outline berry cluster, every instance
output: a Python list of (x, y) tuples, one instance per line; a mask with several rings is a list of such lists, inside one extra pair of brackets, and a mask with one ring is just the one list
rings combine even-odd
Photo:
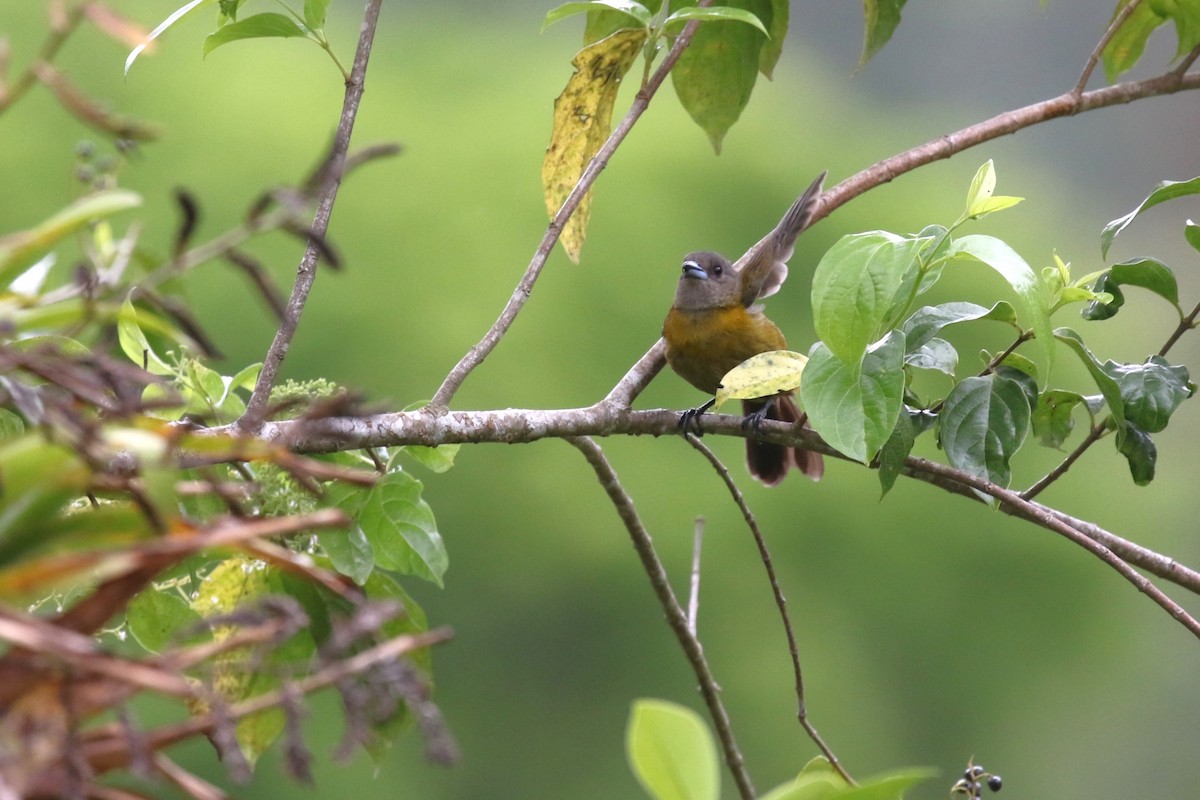
[(990, 791), (997, 792), (1002, 788), (1002, 778), (998, 775), (987, 772), (982, 766), (970, 763), (961, 778), (953, 785), (950, 792), (952, 796), (958, 794), (966, 795), (971, 800), (980, 800), (985, 784)]

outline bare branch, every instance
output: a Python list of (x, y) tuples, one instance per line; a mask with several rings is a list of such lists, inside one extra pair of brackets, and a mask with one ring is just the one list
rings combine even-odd
[(835, 186), (824, 194), (814, 222), (826, 216), (855, 197), (923, 165), (947, 158), (975, 146), (1053, 119), (1157, 96), (1200, 88), (1200, 73), (1184, 73), (1176, 71), (1145, 80), (1121, 83), (1076, 95), (1073, 91), (1017, 109), (1008, 111), (878, 162)]
[(699, 641), (689, 629), (686, 615), (676, 599), (665, 570), (654, 549), (652, 541), (634, 507), (632, 499), (625, 491), (617, 475), (596, 443), (588, 437), (570, 437), (565, 440), (581, 452), (590, 464), (624, 524), (671, 627), (698, 679), (700, 691), (707, 705), (719, 740), (724, 751), (726, 763), (732, 774), (742, 799), (749, 800), (755, 797), (754, 789), (732, 731), (729, 719), (719, 695), (720, 690), (711, 672)]
[[(454, 394), (468, 376), (495, 348), (525, 304), (563, 228), (616, 150), (645, 110), (685, 48), (689, 45), (699, 22), (694, 20), (685, 25), (659, 67), (638, 92), (629, 110), (591, 160), (576, 185), (549, 225), (531, 261), (499, 317), (481, 340), (468, 351), (449, 373), (431, 400), (430, 407), (440, 412), (446, 411)], [(707, 7), (713, 0), (702, 0), (698, 5)]]
[(1132, 0), (1123, 7), (1117, 13), (1093, 50), (1073, 91), (1074, 95), (1078, 96), (1082, 94), (1086, 87), (1091, 75), (1101, 56), (1103, 51), (1118, 30), (1140, 4), (1143, 0)]
[(363, 93), (366, 72), (382, 0), (367, 0), (358, 45), (346, 88), (342, 112), (329, 159), (327, 182), (319, 199), (311, 228), (312, 234), (300, 263), (285, 317), (264, 359), (263, 366), (245, 412), (237, 424), (245, 430), (255, 430), (265, 417), (270, 393), (296, 330), (310, 291), (315, 281), (317, 263), (321, 254), (319, 243), (325, 237), (340, 184), (350, 140)]
[(687, 623), (689, 632), (695, 637), (697, 630), (701, 566), (701, 559), (705, 520), (703, 516), (697, 516), (694, 523), (694, 532), (693, 553), (687, 615)]
[(684, 435), (687, 441), (707, 459), (722, 479), (742, 514), (753, 537), (761, 558), (784, 629), (792, 663), (797, 701), (797, 718), (803, 729), (836, 771), (851, 785), (857, 784), (845, 769), (840, 760), (820, 735), (808, 717), (803, 676), (795, 633), (787, 608), (787, 601), (780, 586), (770, 553), (755, 517), (743, 495), (725, 466), (710, 449), (698, 438), (689, 433)]

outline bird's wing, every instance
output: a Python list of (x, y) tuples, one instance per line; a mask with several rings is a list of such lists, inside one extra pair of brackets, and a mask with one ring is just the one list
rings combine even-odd
[(749, 306), (758, 299), (767, 297), (777, 292), (788, 276), (787, 261), (791, 258), (798, 235), (808, 226), (818, 206), (818, 202), (827, 172), (822, 172), (793, 204), (774, 229), (752, 247), (735, 263), (734, 268), (741, 275), (742, 301), (744, 305)]

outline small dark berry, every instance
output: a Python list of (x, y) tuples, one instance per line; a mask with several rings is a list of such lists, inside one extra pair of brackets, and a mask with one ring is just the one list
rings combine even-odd
[(963, 774), (966, 779), (971, 780), (979, 777), (983, 775), (985, 771), (983, 767), (978, 765), (972, 765), (965, 770)]
[(987, 782), (988, 787), (991, 791), (996, 792), (1000, 791), (1002, 787), (1002, 778), (998, 775), (991, 775)]
[(93, 142), (86, 140), (82, 140), (76, 144), (76, 153), (80, 158), (85, 160), (91, 158), (95, 151), (95, 146)]

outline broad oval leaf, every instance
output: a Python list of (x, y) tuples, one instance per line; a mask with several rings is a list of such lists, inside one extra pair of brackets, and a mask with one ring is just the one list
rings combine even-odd
[(948, 341), (936, 337), (924, 343), (914, 351), (905, 355), (905, 364), (915, 368), (934, 370), (953, 377), (958, 363), (958, 352)]
[(752, 399), (761, 398), (796, 389), (801, 383), (801, 377), (808, 359), (805, 355), (787, 350), (775, 350), (758, 354), (744, 361), (725, 375), (716, 394), (716, 407), (720, 406), (729, 399)]
[(837, 358), (824, 343), (817, 343), (810, 352), (801, 389), (801, 398), (811, 425), (830, 445), (846, 456), (865, 463), (879, 450), (892, 434), (902, 406), (905, 379), (903, 370), (904, 336), (898, 331), (893, 331), (870, 349), (860, 364), (849, 364)]
[(712, 6), (708, 7), (685, 7), (671, 14), (666, 20), (666, 24), (684, 23), (693, 19), (699, 20), (703, 22), (718, 21), (736, 21), (751, 25), (769, 38), (770, 34), (760, 19), (750, 11), (744, 9), (727, 6)]
[[(758, 75), (761, 52), (768, 38), (749, 24), (735, 24), (725, 21), (710, 21), (699, 25), (689, 47), (682, 54), (671, 72), (673, 86), (683, 107), (707, 135), (715, 151), (719, 154), (724, 137), (748, 103)], [(769, 29), (772, 24), (772, 0), (732, 0), (723, 4), (747, 11)], [(696, 5), (692, 2), (677, 4), (684, 7)]]
[(1155, 473), (1157, 454), (1157, 448), (1150, 436), (1135, 425), (1127, 424), (1123, 432), (1123, 436), (1117, 437), (1116, 445), (1119, 452), (1126, 457), (1134, 483), (1139, 486), (1145, 486), (1153, 480)]
[(916, 431), (907, 412), (903, 412), (898, 416), (896, 425), (891, 435), (880, 450), (878, 455), (879, 467), (878, 475), (881, 487), (881, 497), (886, 495), (892, 488), (903, 466), (915, 443)]
[(811, 295), (815, 327), (821, 339), (832, 353), (843, 362), (854, 365), (862, 359), (868, 345), (883, 333), (879, 328), (886, 318), (907, 273), (916, 269), (916, 257), (926, 240), (902, 236), (883, 231), (846, 235), (824, 254), (815, 270)]
[(194, 629), (202, 618), (179, 594), (172, 590), (161, 590), (151, 585), (135, 596), (126, 608), (126, 622), (130, 633), (143, 648), (152, 653), (160, 653), (173, 644), (181, 644), (180, 637), (185, 630)]
[(717, 800), (719, 793), (718, 757), (715, 743), (703, 719), (691, 709), (661, 700), (642, 699), (633, 703), (626, 734), (626, 752), (630, 764), (639, 781), (649, 794), (657, 800)]
[(1042, 445), (1056, 449), (1060, 448), (1074, 428), (1073, 411), (1077, 405), (1086, 404), (1083, 396), (1075, 392), (1063, 390), (1048, 390), (1040, 395), (1032, 416), (1032, 431)]
[(1029, 432), (1031, 413), (1027, 392), (1016, 382), (995, 373), (985, 376), (968, 378), (959, 383), (946, 398), (939, 420), (939, 438), (950, 462), (954, 467), (1006, 488), (1011, 480), (1010, 459), (1020, 448)]
[(968, 257), (985, 264), (997, 272), (1006, 280), (1016, 293), (1027, 322), (1034, 332), (1042, 349), (1048, 367), (1053, 366), (1054, 354), (1053, 334), (1049, 320), (1050, 302), (1045, 287), (1028, 263), (1006, 243), (994, 237), (983, 235), (968, 235), (955, 240), (950, 248), (954, 257)]
[(1054, 334), (1057, 339), (1064, 343), (1078, 355), (1100, 390), (1120, 431), (1125, 425), (1125, 415), (1124, 404), (1119, 387), (1116, 382), (1102, 367), (1098, 360), (1085, 345), (1078, 333), (1069, 328), (1062, 327), (1055, 329)]
[(323, 29), (325, 22), (328, 7), (330, 4), (331, 0), (305, 0), (304, 7), (304, 13), (305, 25), (312, 30), (318, 30)]
[(1114, 315), (1124, 302), (1123, 295), (1117, 287), (1122, 286), (1135, 286), (1146, 289), (1167, 300), (1179, 311), (1178, 285), (1173, 270), (1154, 258), (1136, 258), (1113, 266), (1096, 278), (1093, 288), (1094, 292), (1107, 292), (1113, 297), (1109, 302), (1093, 301), (1080, 312), (1085, 319), (1093, 320), (1106, 319)]
[(906, 0), (864, 0), (864, 42), (859, 64), (860, 68), (866, 64), (890, 39), (900, 22), (902, 10)]
[(276, 13), (268, 12), (251, 16), (226, 24), (205, 38), (202, 49), (205, 56), (217, 48), (234, 41), (257, 38), (287, 38), (306, 37), (308, 32), (289, 17)]
[(437, 529), (432, 510), (421, 497), (422, 484), (407, 473), (395, 470), (387, 475), (368, 491), (358, 514), (357, 521), (372, 548), (377, 566), (423, 578), (441, 586), (444, 573), (448, 565), (448, 556), (442, 539)]
[(1117, 383), (1123, 403), (1125, 417), (1128, 422), (1149, 433), (1159, 432), (1165, 428), (1171, 416), (1181, 403), (1195, 392), (1195, 386), (1190, 382), (1187, 369), (1182, 366), (1173, 366), (1160, 356), (1153, 355), (1143, 364), (1124, 364), (1108, 361), (1100, 368)]

